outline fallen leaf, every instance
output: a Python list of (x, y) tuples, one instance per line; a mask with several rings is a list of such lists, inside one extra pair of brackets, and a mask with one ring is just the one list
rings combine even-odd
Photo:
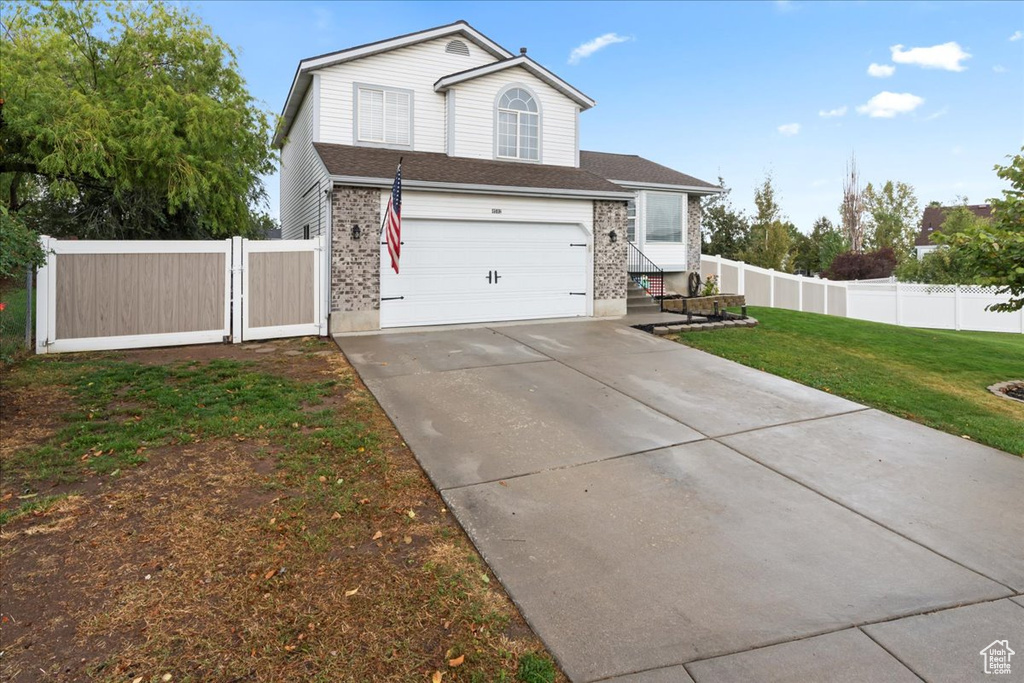
[(416, 514), (414, 510), (410, 509), (407, 513), (407, 514), (410, 519), (414, 519), (416, 516)]
[(133, 683), (140, 683), (143, 681), (143, 677), (141, 676), (134, 678), (132, 682)]
[(377, 531), (372, 537), (372, 540), (379, 540), (383, 535), (381, 531)]
[(435, 671), (431, 679), (432, 683), (442, 683), (442, 679), (444, 675), (441, 671)]
[(267, 580), (271, 579), (275, 574), (277, 570), (273, 569), (271, 569), (264, 575), (264, 579)]
[(403, 538), (403, 542), (406, 544), (411, 544), (412, 540), (412, 537), (410, 536), (406, 536)]
[(488, 576), (485, 574), (481, 574), (481, 579), (484, 583), (489, 584), (490, 580)]
[(365, 498), (358, 500), (359, 504), (365, 505), (370, 503), (370, 499), (366, 498)]
[(465, 658), (464, 654), (456, 658), (448, 660), (449, 666), (453, 667), (457, 667), (463, 664)]
[(298, 429), (300, 425), (298, 424), (300, 423), (294, 422), (292, 423), (292, 427)]
[(338, 512), (334, 512), (331, 518), (331, 519), (336, 520), (341, 519), (341, 514)]
[(165, 673), (162, 677), (162, 681), (166, 682), (171, 680), (172, 678), (172, 674), (170, 673)]
[(360, 587), (356, 587), (356, 588), (350, 590), (346, 590), (344, 594), (346, 598), (347, 597), (350, 597), (354, 595), (358, 592), (359, 588)]
[(320, 475), (322, 476), (318, 477), (318, 480), (322, 483), (326, 482), (326, 476)]
[(284, 648), (285, 650), (290, 652), (295, 650), (298, 647), (295, 645), (286, 645)]
[(499, 481), (499, 485), (504, 486), (502, 487), (506, 487), (509, 485), (504, 481)]

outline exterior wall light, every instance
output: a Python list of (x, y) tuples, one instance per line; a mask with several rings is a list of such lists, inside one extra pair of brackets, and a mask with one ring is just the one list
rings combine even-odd
[(351, 238), (354, 240), (358, 240), (361, 235), (361, 229), (358, 224), (354, 224), (351, 229)]
[(615, 243), (617, 240), (617, 233), (613, 230), (608, 233), (608, 236), (611, 243)]

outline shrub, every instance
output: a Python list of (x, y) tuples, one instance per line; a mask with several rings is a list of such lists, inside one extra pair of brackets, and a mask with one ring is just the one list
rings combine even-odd
[(824, 274), (828, 279), (837, 280), (859, 280), (883, 278), (891, 277), (897, 264), (897, 259), (893, 250), (889, 248), (884, 248), (876, 251), (859, 253), (850, 251), (837, 255), (828, 270)]

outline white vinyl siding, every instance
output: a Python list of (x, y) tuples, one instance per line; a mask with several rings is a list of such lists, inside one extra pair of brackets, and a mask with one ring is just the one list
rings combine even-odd
[(371, 143), (400, 146), (409, 146), (412, 138), (411, 118), (413, 106), (411, 92), (379, 88), (358, 86), (357, 91), (358, 108), (357, 127), (357, 143)]
[(647, 242), (665, 242), (674, 244), (683, 243), (683, 195), (667, 193), (647, 192), (647, 210), (645, 222), (645, 233)]
[[(379, 89), (405, 90), (411, 92), (412, 120), (411, 147), (417, 151), (444, 153), (446, 149), (446, 94), (434, 92), (433, 85), (440, 77), (459, 71), (489, 64), (497, 59), (476, 45), (469, 44), (469, 56), (446, 53), (445, 48), (451, 40), (449, 36), (318, 70), (321, 80), (321, 141), (349, 145), (357, 144), (353, 130), (355, 83)], [(488, 120), (486, 134), (491, 135), (493, 124)]]
[(541, 121), (538, 139), (539, 163), (573, 167), (577, 165), (577, 108), (574, 102), (524, 69), (517, 67), (467, 81), (451, 87), (457, 94), (455, 137), (455, 148), (459, 156), (488, 159), (505, 156), (497, 149), (496, 136), (500, 132), (496, 100), (500, 92), (509, 85), (525, 84), (537, 99)]
[(283, 239), (303, 239), (303, 226), (309, 225), (310, 236), (316, 236), (326, 229), (326, 202), (323, 192), (328, 183), (326, 173), (312, 145), (315, 138), (313, 109), (315, 98), (315, 81), (302, 103), (281, 152), (280, 185), (280, 219)]

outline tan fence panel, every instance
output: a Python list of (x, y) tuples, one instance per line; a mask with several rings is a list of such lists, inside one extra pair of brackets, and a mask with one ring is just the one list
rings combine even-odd
[(253, 327), (281, 326), (305, 323), (315, 323), (314, 278), (315, 274), (314, 251), (300, 252), (267, 252), (251, 254), (249, 262), (249, 325)]
[(802, 311), (818, 313), (825, 313), (825, 284), (821, 282), (804, 281), (799, 284), (802, 288)]
[(189, 332), (221, 328), (224, 322), (226, 254), (195, 253), (181, 254), (153, 254), (122, 253), (118, 254), (58, 254), (56, 258), (56, 339), (70, 339)]

